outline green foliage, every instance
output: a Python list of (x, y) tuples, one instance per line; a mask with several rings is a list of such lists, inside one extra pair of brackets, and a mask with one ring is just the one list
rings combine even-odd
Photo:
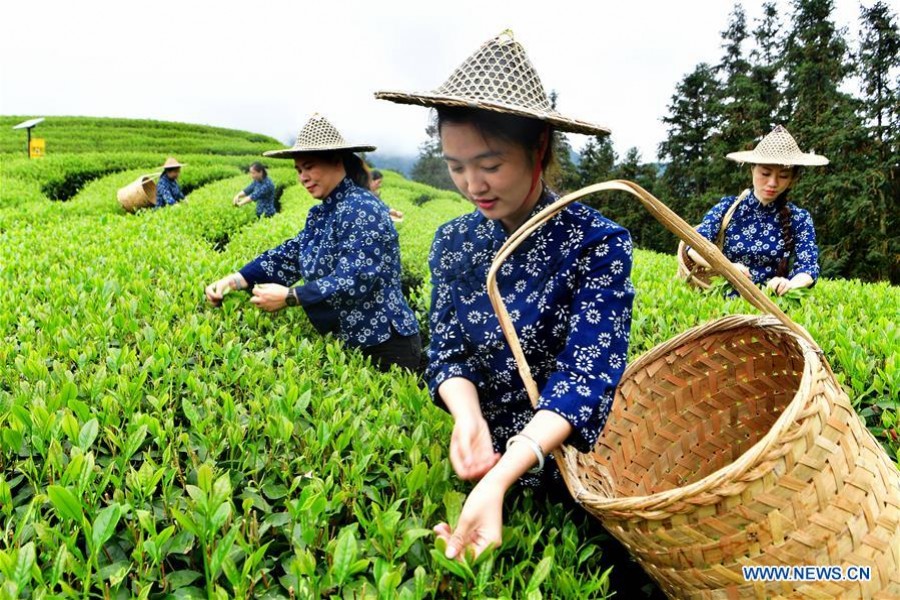
[[(455, 479), (447, 454), (451, 418), (435, 408), (415, 377), (400, 370), (381, 374), (361, 354), (315, 332), (301, 310), (268, 315), (253, 308), (241, 292), (227, 296), (221, 308), (212, 308), (203, 300), (202, 286), (297, 232), (314, 201), (296, 181), (291, 168), (271, 168), (270, 177), (284, 189), (282, 213), (257, 221), (252, 205), (234, 209), (229, 200), (248, 182), (236, 157), (213, 157), (183, 170), (184, 183), (195, 188), (181, 205), (129, 215), (120, 210), (113, 191), (152, 163), (139, 156), (121, 170), (90, 181), (67, 202), (53, 202), (39, 193), (44, 182), (84, 163), (16, 165), (15, 176), (3, 175), (4, 195), (0, 207), (0, 415), (0, 597), (217, 598), (603, 598), (614, 592), (599, 541), (561, 505), (525, 492), (507, 501), (503, 545), (475, 561), (452, 563), (444, 560), (429, 531), (438, 520), (456, 520), (469, 485)], [(803, 297), (778, 300), (817, 339), (873, 434), (897, 457), (900, 371), (896, 356), (900, 333), (894, 318), (900, 308), (900, 291), (888, 285), (824, 280)], [(742, 301), (693, 292), (673, 277), (675, 266), (672, 256), (638, 250), (634, 275), (637, 290), (631, 358), (707, 319), (750, 310)], [(427, 312), (429, 248), (436, 226), (473, 208), (457, 196), (386, 173), (383, 188), (384, 201), (406, 214), (398, 225), (405, 277), (422, 282), (411, 293), (421, 320)], [(611, 203), (607, 216), (618, 219), (625, 206)], [(623, 165), (640, 166), (639, 156), (630, 152)], [(415, 200), (424, 194), (432, 198), (419, 207)]]
[(426, 129), (428, 139), (420, 146), (419, 154), (410, 174), (413, 180), (439, 189), (456, 191), (455, 185), (450, 177), (446, 164), (442, 157), (441, 146), (436, 124), (430, 124)]
[[(181, 123), (147, 120), (82, 117), (61, 117), (51, 116), (33, 130), (33, 136), (45, 138), (48, 155), (94, 152), (131, 152), (135, 151), (172, 154), (249, 154), (258, 155), (267, 150), (280, 147), (282, 143), (268, 136), (253, 133), (215, 127)], [(4, 153), (25, 156), (26, 133), (21, 130), (11, 130), (13, 126), (31, 117), (23, 116), (0, 116), (0, 154)]]

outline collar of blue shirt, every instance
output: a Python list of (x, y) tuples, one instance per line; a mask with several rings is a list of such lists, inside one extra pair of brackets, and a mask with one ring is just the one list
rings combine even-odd
[(322, 202), (323, 206), (333, 207), (349, 193), (352, 188), (356, 187), (355, 183), (348, 177), (344, 177), (326, 198)]
[[(479, 220), (479, 224), (487, 221), (490, 228), (491, 236), (496, 240), (504, 242), (509, 236), (500, 220), (489, 220), (478, 210)], [(560, 197), (548, 188), (544, 187), (542, 195), (529, 215), (529, 219), (554, 202)]]

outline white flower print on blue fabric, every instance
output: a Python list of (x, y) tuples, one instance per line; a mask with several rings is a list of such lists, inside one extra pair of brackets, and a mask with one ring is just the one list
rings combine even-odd
[[(727, 229), (723, 246), (723, 253), (730, 261), (741, 263), (749, 268), (754, 284), (764, 284), (776, 275), (778, 266), (786, 251), (776, 204), (763, 205), (752, 192), (737, 207)], [(807, 273), (816, 282), (820, 272), (818, 261), (819, 254), (812, 219), (808, 211), (788, 202), (788, 206), (791, 216), (791, 230), (794, 242), (793, 263), (786, 277), (791, 278), (800, 273)], [(706, 214), (697, 231), (707, 239), (714, 242), (717, 236), (725, 214), (737, 197), (732, 196), (724, 198)]]
[[(540, 393), (539, 406), (565, 417), (575, 428), (568, 442), (583, 450), (591, 449), (605, 423), (616, 384), (621, 377), (628, 348), (633, 289), (630, 279), (632, 245), (628, 232), (593, 209), (574, 202), (533, 234), (506, 261), (497, 274), (499, 289), (519, 333), (521, 343)], [(518, 433), (535, 415), (526, 391), (487, 295), (486, 277), (492, 258), (508, 237), (502, 225), (475, 211), (441, 226), (436, 234), (429, 258), (432, 273), (431, 340), (426, 378), (436, 402), (440, 405), (437, 388), (450, 377), (464, 377), (477, 385), (483, 414), (489, 425), (495, 450), (501, 451), (509, 437)], [(540, 211), (558, 198), (547, 190), (533, 211)], [(526, 476), (519, 481), (534, 486), (540, 479)]]
[(256, 211), (257, 217), (270, 217), (276, 215), (275, 204), (275, 187), (270, 178), (266, 177), (259, 181), (252, 181), (243, 191), (244, 194), (252, 199), (256, 204)]
[(320, 331), (332, 331), (341, 340), (354, 346), (366, 347), (385, 342), (391, 337), (391, 326), (402, 336), (418, 334), (418, 324), (402, 293), (400, 280), (401, 268), (398, 238), (386, 205), (368, 191), (357, 186), (348, 178), (344, 178), (326, 199), (309, 210), (304, 229), (281, 245), (264, 253), (240, 269), (250, 288), (257, 283), (276, 283), (290, 287), (302, 278), (305, 282), (297, 288), (301, 304)]

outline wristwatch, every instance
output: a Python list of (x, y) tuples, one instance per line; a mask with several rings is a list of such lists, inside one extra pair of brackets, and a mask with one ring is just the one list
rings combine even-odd
[(295, 307), (299, 305), (299, 299), (296, 288), (289, 288), (285, 301), (286, 302), (286, 306), (291, 307)]

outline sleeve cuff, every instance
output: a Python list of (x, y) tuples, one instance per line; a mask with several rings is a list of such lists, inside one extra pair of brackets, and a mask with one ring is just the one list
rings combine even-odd
[(305, 308), (322, 302), (325, 298), (318, 284), (314, 281), (312, 282), (308, 282), (296, 288), (300, 304)]
[(239, 272), (247, 283), (247, 291), (250, 291), (256, 284), (265, 282), (266, 278), (266, 272), (260, 267), (256, 261), (252, 261), (240, 269)]
[(448, 364), (444, 364), (434, 367), (427, 380), (429, 391), (431, 395), (433, 403), (440, 408), (446, 411), (448, 410), (443, 400), (438, 393), (438, 389), (443, 382), (451, 378), (460, 377), (471, 381), (476, 388), (480, 388), (481, 382), (481, 377), (475, 370), (467, 365), (460, 363), (452, 363)]

